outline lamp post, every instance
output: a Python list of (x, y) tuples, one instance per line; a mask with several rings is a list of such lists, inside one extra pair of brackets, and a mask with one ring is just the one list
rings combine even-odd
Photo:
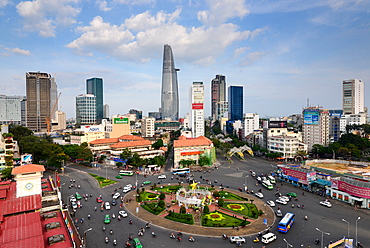
[(355, 236), (356, 244), (355, 242), (356, 246), (358, 242), (357, 233), (357, 223), (361, 218), (362, 217), (358, 217), (356, 220), (356, 229)]
[(247, 178), (250, 176), (246, 175), (245, 178), (245, 185), (244, 183), (245, 187), (245, 191), (249, 190), (248, 189), (248, 186), (247, 181), (248, 183)]
[(86, 247), (86, 233), (93, 230), (94, 229), (90, 228), (86, 230), (85, 229), (84, 234), (83, 247)]
[(106, 181), (107, 179), (107, 167), (109, 166), (105, 165), (106, 171)]
[(348, 239), (350, 235), (349, 228), (349, 222), (347, 220), (343, 219), (342, 220), (342, 221), (347, 223), (347, 231), (348, 235), (347, 237)]
[(321, 248), (323, 248), (324, 247), (323, 242), (323, 234), (325, 234), (329, 236), (331, 234), (326, 232), (325, 232), (316, 227), (316, 230), (320, 232), (321, 232)]
[(287, 245), (286, 247), (289, 248), (289, 247), (293, 247), (294, 246), (289, 243), (288, 242), (284, 237), (283, 240)]

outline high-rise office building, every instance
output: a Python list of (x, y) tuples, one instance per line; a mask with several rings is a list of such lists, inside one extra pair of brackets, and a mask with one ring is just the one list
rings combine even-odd
[(317, 106), (318, 107), (308, 107), (303, 110), (303, 114), (304, 122), (302, 126), (303, 140), (304, 144), (308, 145), (308, 150), (311, 151), (313, 145), (316, 144), (327, 146), (330, 141), (329, 129), (330, 119), (329, 112), (327, 109), (323, 109)]
[(180, 70), (175, 68), (173, 54), (170, 45), (166, 44), (164, 46), (163, 65), (162, 80), (161, 107), (161, 111), (160, 109), (162, 119), (170, 118), (172, 120), (178, 120), (179, 112), (179, 105), (178, 88), (177, 71)]
[(103, 118), (105, 119), (109, 119), (110, 117), (109, 105), (107, 104), (105, 104), (103, 108), (104, 112), (103, 110)]
[(343, 113), (344, 115), (351, 114), (357, 114), (365, 112), (364, 101), (364, 83), (362, 80), (358, 79), (349, 79), (351, 80), (347, 80), (343, 81)]
[(230, 121), (243, 120), (243, 86), (230, 86), (228, 89), (228, 99), (229, 115), (229, 119)]
[(103, 94), (103, 79), (101, 78), (92, 78), (86, 80), (86, 94), (94, 94), (92, 95), (96, 96), (96, 121), (97, 123), (101, 123), (101, 121), (104, 117), (104, 113)]
[(92, 94), (81, 94), (76, 97), (76, 123), (83, 125), (88, 124), (95, 124), (96, 122), (96, 96)]
[(51, 87), (51, 75), (47, 73), (35, 72), (27, 72), (26, 75), (26, 90), (27, 104), (26, 111), (26, 126), (31, 130), (37, 132), (43, 132), (47, 131), (47, 127), (46, 120), (50, 118), (51, 110), (50, 106), (51, 104), (51, 93), (50, 95)]
[(190, 90), (191, 109), (190, 122), (190, 127), (192, 130), (192, 138), (196, 138), (200, 136), (204, 136), (205, 123), (204, 122), (204, 86), (203, 82), (193, 82), (192, 86)]
[(26, 96), (14, 96), (0, 95), (0, 124), (6, 124), (23, 125), (24, 123), (24, 119), (23, 121), (24, 116), (22, 116), (22, 111), (24, 108)]
[(52, 111), (54, 108), (54, 112), (52, 113), (51, 114), (52, 119), (56, 119), (56, 116), (55, 111), (59, 110), (58, 109), (58, 105), (57, 96), (58, 98), (57, 86), (55, 78), (51, 78), (50, 81), (51, 79), (50, 97), (50, 110)]
[(221, 75), (216, 75), (214, 79), (211, 82), (211, 113), (213, 120), (220, 120), (221, 117), (223, 117), (223, 114), (228, 111), (228, 105), (226, 99), (226, 81), (225, 76)]
[(134, 109), (130, 109), (129, 112), (129, 114), (135, 114), (136, 116), (136, 120), (141, 120), (143, 118), (142, 115), (142, 111), (141, 111)]

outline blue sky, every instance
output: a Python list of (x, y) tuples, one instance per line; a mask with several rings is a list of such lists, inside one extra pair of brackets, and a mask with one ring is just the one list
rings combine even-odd
[[(364, 0), (169, 0), (40, 0), (29, 1), (0, 0), (0, 71), (2, 76), (0, 80), (0, 94), (13, 95), (25, 95), (25, 73), (29, 71), (47, 72), (56, 77), (58, 88), (61, 94), (59, 109), (67, 113), (67, 117), (75, 117), (75, 96), (85, 93), (85, 79), (93, 77), (102, 77), (104, 81), (104, 100), (110, 107), (110, 114), (126, 114), (131, 108), (142, 110), (144, 115), (149, 111), (158, 111), (160, 100), (163, 47), (167, 43), (172, 47), (176, 66), (182, 70), (178, 72), (180, 99), (180, 117), (184, 116), (189, 110), (189, 87), (193, 81), (205, 82), (206, 98), (206, 116), (210, 115), (210, 81), (218, 74), (226, 75), (227, 85), (244, 85), (244, 112), (257, 113), (261, 116), (285, 116), (295, 113), (300, 113), (309, 98), (310, 105), (319, 105), (325, 108), (342, 108), (341, 98), (342, 80), (357, 78), (364, 80), (366, 90), (370, 81), (370, 1)], [(365, 94), (365, 107), (367, 103), (369, 93)]]

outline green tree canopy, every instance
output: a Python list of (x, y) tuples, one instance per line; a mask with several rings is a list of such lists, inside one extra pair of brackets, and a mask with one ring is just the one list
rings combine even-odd
[(159, 148), (164, 146), (163, 140), (162, 139), (158, 139), (155, 143), (152, 144), (152, 148), (156, 149), (160, 149)]
[(30, 136), (33, 135), (33, 131), (25, 127), (17, 125), (10, 125), (9, 128), (9, 132), (12, 133), (15, 140), (20, 141), (21, 138), (26, 136)]

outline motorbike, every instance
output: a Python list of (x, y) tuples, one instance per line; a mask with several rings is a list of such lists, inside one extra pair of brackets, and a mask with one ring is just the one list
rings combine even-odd
[(191, 242), (195, 242), (195, 239), (193, 237), (189, 237), (189, 241)]
[(143, 236), (145, 234), (141, 231), (139, 231), (138, 234), (138, 236)]
[(104, 226), (102, 228), (104, 232), (106, 229), (106, 227)]
[(108, 243), (109, 242), (109, 238), (107, 237), (105, 237), (105, 243)]
[(155, 232), (151, 232), (152, 237), (156, 237), (156, 236)]
[(222, 239), (224, 240), (228, 239), (228, 236), (226, 234), (222, 234)]
[(259, 242), (260, 241), (258, 237), (254, 237), (256, 238), (252, 241), (255, 243)]
[(133, 223), (132, 220), (129, 220), (129, 224), (132, 224)]
[(115, 214), (112, 214), (112, 218), (115, 219)]
[(176, 238), (174, 234), (172, 234), (174, 233), (170, 234), (170, 238), (172, 239), (175, 239)]
[(113, 241), (113, 245), (116, 246), (117, 244), (117, 240), (115, 238)]
[(110, 230), (110, 234), (112, 235), (113, 234), (113, 230), (111, 228)]
[(306, 217), (305, 215), (304, 218), (307, 222), (308, 218), (307, 215)]
[(182, 238), (181, 237), (177, 237), (177, 242), (181, 242), (182, 240)]

